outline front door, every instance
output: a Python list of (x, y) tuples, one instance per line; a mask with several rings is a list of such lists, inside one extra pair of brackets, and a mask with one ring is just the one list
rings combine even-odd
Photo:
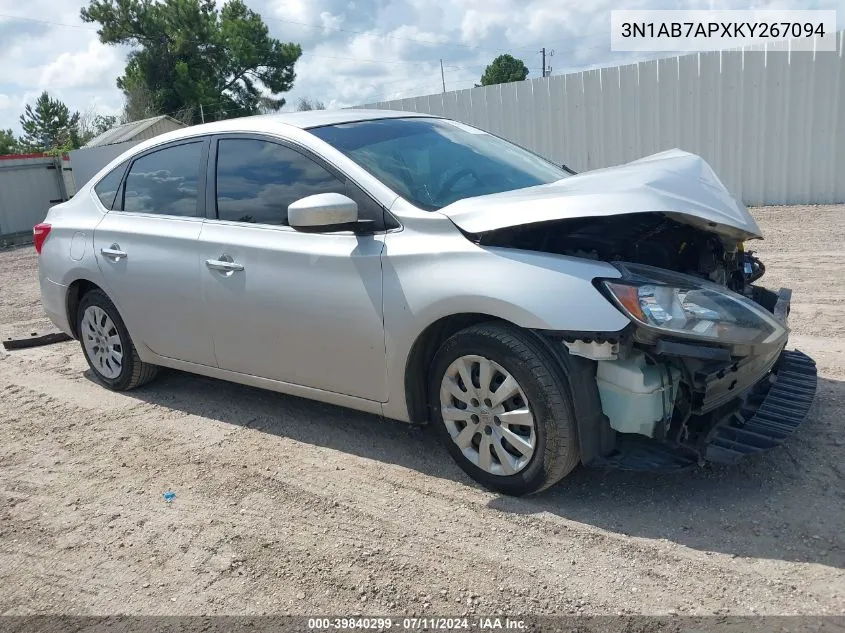
[(376, 401), (387, 400), (386, 362), (383, 322), (381, 257), (384, 235), (359, 236), (348, 232), (321, 234), (299, 232), (287, 226), (287, 205), (308, 195), (333, 191), (348, 193), (347, 183), (317, 161), (284, 144), (253, 138), (220, 138), (211, 155), (209, 195), (213, 214), (204, 224), (200, 237), (202, 290), (219, 368)]
[(205, 322), (200, 285), (200, 260), (198, 240), (202, 226), (200, 211), (203, 206), (207, 141), (201, 140), (168, 146), (141, 155), (132, 162), (112, 208), (94, 230), (95, 255), (107, 286), (105, 290), (113, 300), (136, 343), (142, 343), (161, 356), (211, 366), (215, 365), (211, 335)]

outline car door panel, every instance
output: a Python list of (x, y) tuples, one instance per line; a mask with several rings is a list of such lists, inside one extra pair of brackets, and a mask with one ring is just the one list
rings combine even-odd
[[(381, 236), (323, 235), (297, 233), (292, 230), (209, 221), (204, 224), (201, 236), (202, 290), (219, 368), (379, 401), (386, 399), (385, 351), (382, 313), (381, 256), (383, 241)], [(222, 271), (206, 266), (205, 261), (218, 261), (225, 257), (244, 269), (236, 271)]]
[(386, 359), (383, 320), (381, 254), (384, 246), (382, 234), (356, 235), (349, 231), (327, 234), (299, 232), (287, 226), (287, 205), (297, 198), (316, 193), (349, 191), (348, 182), (318, 160), (274, 139), (235, 136), (217, 138), (210, 152), (207, 182), (207, 219), (200, 235), (201, 287), (219, 368), (381, 402), (387, 399)]
[(211, 334), (205, 322), (200, 284), (198, 240), (203, 220), (199, 211), (204, 210), (205, 180), (208, 140), (199, 139), (154, 149), (134, 158), (117, 193), (118, 198), (94, 231), (94, 249), (99, 268), (107, 285), (105, 289), (118, 308), (133, 338), (160, 356), (211, 366), (216, 365)]
[[(200, 271), (198, 240), (202, 226), (201, 218), (180, 218), (148, 216), (112, 212), (106, 215), (94, 232), (95, 254), (99, 267), (108, 286), (107, 291), (115, 302), (132, 336), (161, 356), (202, 364), (215, 365), (210, 333), (203, 323), (202, 300), (198, 285)], [(122, 252), (125, 256), (108, 256), (110, 249)]]

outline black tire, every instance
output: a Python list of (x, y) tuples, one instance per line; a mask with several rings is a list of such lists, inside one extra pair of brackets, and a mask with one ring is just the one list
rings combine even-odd
[[(108, 388), (115, 391), (124, 391), (133, 389), (148, 382), (154, 378), (158, 371), (158, 367), (141, 361), (126, 327), (117, 309), (107, 295), (99, 289), (93, 289), (84, 295), (80, 301), (76, 316), (77, 330), (84, 355), (92, 372), (99, 383)], [(100, 372), (90, 357), (83, 340), (83, 326), (82, 322), (85, 311), (90, 306), (97, 306), (106, 313), (113, 323), (120, 339), (121, 348), (124, 350), (120, 374), (115, 378), (108, 378)]]
[[(503, 323), (491, 322), (470, 327), (455, 334), (445, 341), (435, 356), (430, 370), (428, 388), (431, 417), (442, 440), (457, 463), (469, 476), (487, 488), (510, 495), (519, 496), (538, 492), (556, 483), (574, 469), (580, 458), (572, 396), (565, 373), (565, 369), (535, 335)], [(468, 355), (482, 356), (498, 364), (515, 378), (527, 398), (529, 407), (534, 416), (536, 440), (533, 456), (523, 469), (513, 475), (498, 475), (487, 472), (468, 459), (453, 440), (443, 420), (440, 399), (441, 382), (449, 367), (456, 359)]]

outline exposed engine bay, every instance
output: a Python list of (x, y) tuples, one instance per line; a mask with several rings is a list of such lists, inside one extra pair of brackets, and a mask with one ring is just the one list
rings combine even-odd
[[(588, 371), (596, 386), (602, 410), (584, 434), (592, 437), (582, 447), (584, 462), (640, 470), (674, 470), (707, 460), (732, 462), (738, 458), (780, 444), (803, 419), (816, 387), (814, 362), (799, 352), (783, 352), (787, 333), (785, 322), (792, 291), (775, 292), (753, 284), (766, 272), (763, 263), (737, 239), (677, 221), (664, 213), (640, 213), (607, 217), (581, 217), (508, 227), (468, 236), (480, 245), (515, 248), (610, 262), (624, 270), (630, 263), (683, 274), (723, 286), (753, 301), (780, 324), (781, 338), (745, 345), (730, 344), (727, 337), (714, 337), (707, 341), (690, 340), (682, 335), (663, 334), (634, 324), (631, 330), (613, 335), (581, 333), (560, 336), (571, 355), (596, 361)], [(707, 322), (708, 309), (694, 303), (685, 313), (698, 323)], [(654, 306), (656, 301), (649, 293), (659, 293), (643, 285), (639, 298)], [(694, 292), (677, 294), (683, 304)], [(671, 320), (666, 311), (658, 310), (657, 315)]]
[(504, 228), (475, 236), (475, 241), (481, 245), (510, 247), (605, 261), (620, 261), (640, 263), (704, 278), (743, 294), (750, 293), (749, 285), (764, 275), (765, 267), (751, 252), (743, 252), (741, 243), (727, 244), (717, 233), (710, 233), (676, 221), (661, 213), (642, 213), (621, 216), (577, 218)]

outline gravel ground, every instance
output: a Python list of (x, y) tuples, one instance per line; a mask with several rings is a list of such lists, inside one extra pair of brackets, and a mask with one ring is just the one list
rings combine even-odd
[[(172, 371), (145, 387), (126, 394), (114, 394), (92, 383), (76, 341), (0, 354), (0, 614), (64, 613), (77, 614), (547, 614), (845, 614), (845, 416), (845, 277), (840, 269), (845, 250), (845, 205), (754, 209), (767, 238), (759, 247), (769, 286), (790, 285), (794, 290), (791, 344), (815, 357), (820, 368), (820, 389), (809, 419), (787, 446), (734, 467), (705, 467), (682, 475), (656, 476), (581, 468), (544, 494), (526, 499), (505, 498), (476, 487), (452, 462), (430, 432), (326, 405)], [(0, 335), (42, 328), (34, 250), (27, 247), (0, 252)], [(167, 489), (177, 493), (171, 504), (161, 498)]]

